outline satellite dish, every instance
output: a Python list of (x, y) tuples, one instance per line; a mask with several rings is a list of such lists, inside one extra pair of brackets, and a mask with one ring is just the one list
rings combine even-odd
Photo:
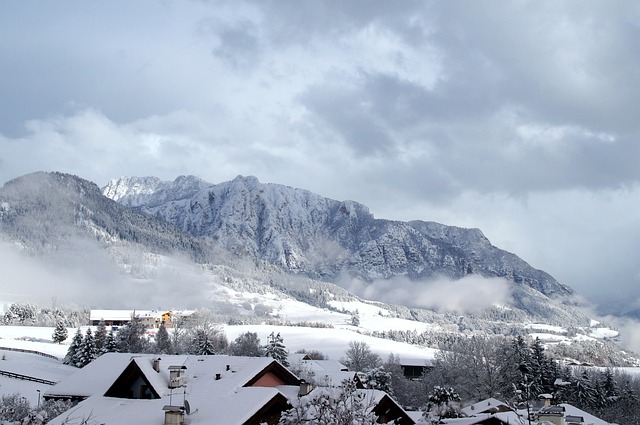
[(184, 402), (184, 406), (185, 412), (188, 416), (190, 414), (191, 410), (189, 402), (185, 398)]

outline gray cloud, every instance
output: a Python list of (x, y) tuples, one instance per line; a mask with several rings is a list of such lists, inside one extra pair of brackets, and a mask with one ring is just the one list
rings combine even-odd
[(415, 307), (426, 308), (445, 313), (468, 313), (477, 312), (498, 305), (507, 306), (512, 304), (512, 298), (509, 282), (501, 278), (486, 278), (476, 275), (469, 275), (459, 280), (453, 281), (445, 277), (427, 281), (413, 281), (403, 277), (399, 277), (388, 280), (378, 280), (371, 283), (366, 283), (356, 279), (352, 279), (340, 282), (342, 286), (365, 299)]
[(23, 302), (33, 303), (41, 306), (49, 304), (52, 298), (56, 298), (58, 305), (75, 305), (102, 308), (127, 309), (131, 307), (133, 299), (138, 308), (195, 308), (206, 306), (208, 285), (200, 270), (188, 262), (177, 259), (165, 258), (161, 264), (154, 267), (137, 262), (133, 252), (129, 254), (129, 261), (134, 257), (133, 267), (148, 267), (147, 278), (135, 278), (119, 271), (110, 259), (92, 241), (76, 240), (74, 251), (43, 258), (32, 257), (19, 252), (16, 247), (4, 243), (0, 244), (0, 265), (3, 271), (3, 285), (0, 294), (0, 300), (6, 303)]
[[(335, 199), (353, 199), (368, 205), (379, 218), (436, 220), (455, 225), (481, 228), (496, 245), (508, 249), (597, 300), (605, 292), (610, 304), (637, 294), (638, 269), (631, 253), (637, 252), (638, 223), (635, 212), (640, 207), (638, 123), (640, 7), (632, 1), (582, 2), (579, 9), (569, 2), (525, 1), (497, 5), (489, 1), (470, 2), (356, 1), (332, 3), (313, 1), (112, 2), (108, 4), (39, 5), (38, 11), (19, 2), (0, 3), (0, 52), (4, 64), (0, 88), (0, 182), (35, 170), (56, 170), (73, 173), (101, 184), (121, 175), (154, 175), (169, 181), (182, 174), (193, 174), (215, 183), (238, 175), (255, 175), (264, 181), (306, 188)], [(601, 289), (614, 284), (620, 293)]]

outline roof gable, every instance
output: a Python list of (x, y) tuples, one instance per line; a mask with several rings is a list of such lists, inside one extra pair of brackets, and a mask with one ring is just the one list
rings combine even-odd
[[(243, 386), (247, 387), (252, 386), (267, 386), (290, 385), (299, 385), (300, 379), (286, 368), (276, 361), (275, 359), (253, 377), (246, 382)], [(271, 385), (271, 383), (279, 382), (274, 385)]]
[(111, 397), (133, 399), (159, 399), (160, 397), (157, 391), (143, 372), (136, 361), (133, 359), (111, 386), (103, 395), (107, 397)]

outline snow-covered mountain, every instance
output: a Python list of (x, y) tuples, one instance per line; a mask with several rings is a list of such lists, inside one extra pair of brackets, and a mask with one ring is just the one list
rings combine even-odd
[[(0, 237), (36, 257), (52, 258), (56, 265), (62, 260), (82, 265), (92, 264), (93, 259), (87, 255), (87, 242), (95, 245), (124, 273), (139, 282), (119, 289), (130, 294), (145, 294), (145, 284), (150, 288), (147, 301), (160, 305), (157, 288), (170, 287), (173, 299), (178, 293), (205, 294), (204, 288), (221, 285), (237, 291), (293, 298), (320, 308), (337, 308), (331, 303), (337, 300), (349, 302), (368, 297), (369, 289), (386, 282), (375, 301), (397, 317), (417, 321), (437, 321), (457, 329), (485, 329), (491, 332), (507, 332), (525, 322), (540, 322), (569, 327), (589, 325), (589, 318), (572, 304), (573, 291), (514, 255), (493, 246), (478, 229), (464, 229), (431, 222), (416, 221), (407, 223), (374, 218), (365, 206), (352, 201), (335, 201), (304, 190), (273, 184), (263, 184), (253, 177), (239, 177), (227, 183), (211, 184), (193, 177), (180, 177), (173, 182), (163, 182), (154, 177), (114, 179), (101, 191), (95, 184), (69, 174), (40, 172), (23, 176), (6, 183), (0, 190)], [(182, 271), (163, 270), (161, 256), (192, 260), (205, 277), (188, 276)], [(473, 289), (491, 279), (499, 280), (504, 294), (484, 291), (482, 306), (474, 297)], [(210, 298), (210, 293), (198, 299), (237, 313), (239, 305), (231, 306), (224, 297)], [(344, 289), (343, 280), (358, 281), (362, 290), (360, 299)], [(401, 279), (410, 295), (403, 300), (394, 296), (401, 291), (395, 279)], [(428, 290), (433, 279), (446, 281), (438, 294)], [(114, 282), (107, 286), (99, 282), (102, 291), (114, 292)], [(459, 303), (442, 309), (433, 306), (446, 304), (454, 298)], [(265, 310), (250, 303), (253, 312)], [(161, 283), (157, 279), (159, 273), (166, 277)], [(466, 281), (464, 290), (457, 284)]]
[(129, 177), (111, 181), (103, 190), (104, 195), (122, 204), (165, 220), (191, 236), (212, 239), (234, 254), (262, 259), (291, 272), (300, 272), (323, 279), (334, 279), (342, 272), (369, 281), (403, 275), (415, 280), (445, 276), (458, 280), (471, 272), (486, 277), (501, 277), (520, 285), (524, 285), (551, 297), (572, 295), (573, 291), (542, 271), (535, 269), (515, 255), (493, 246), (479, 229), (467, 229), (424, 221), (401, 222), (374, 218), (366, 206), (352, 201), (337, 201), (303, 190), (281, 185), (260, 183), (257, 178), (240, 176), (229, 182), (210, 184), (192, 176), (182, 176), (171, 182), (164, 182), (152, 177)]

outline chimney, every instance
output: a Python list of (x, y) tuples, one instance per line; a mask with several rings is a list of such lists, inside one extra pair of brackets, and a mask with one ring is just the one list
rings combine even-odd
[(220, 373), (216, 373), (215, 380), (219, 380), (221, 379), (221, 375)]
[(160, 362), (161, 358), (158, 358), (153, 360), (153, 368), (158, 374), (160, 371)]
[(298, 394), (300, 397), (308, 395), (312, 390), (313, 389), (312, 384), (308, 383), (304, 380), (301, 380), (300, 383), (299, 390), (299, 394)]

